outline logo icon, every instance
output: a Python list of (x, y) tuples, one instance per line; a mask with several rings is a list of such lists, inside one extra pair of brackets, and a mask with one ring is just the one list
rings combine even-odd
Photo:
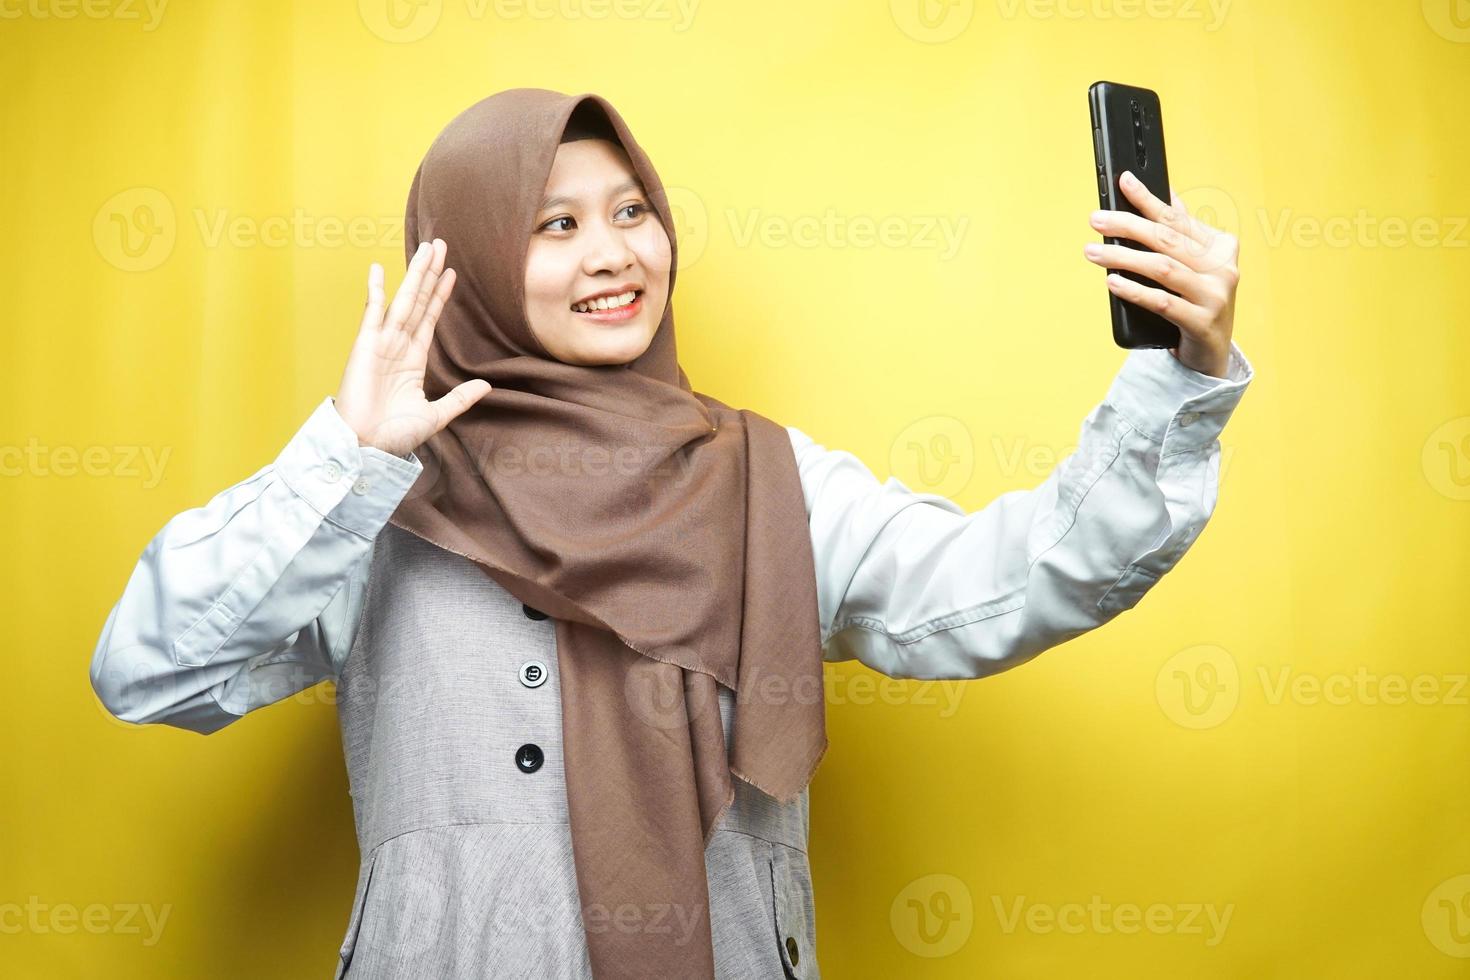
[(442, 13), (442, 0), (358, 0), (359, 16), (366, 27), (376, 36), (391, 43), (410, 43), (420, 40), (435, 29)]
[(1453, 500), (1470, 500), (1470, 416), (1463, 416), (1448, 421), (1436, 428), (1425, 441), (1421, 455), (1421, 467), (1431, 487), (1444, 496)]
[(160, 266), (172, 253), (177, 237), (177, 222), (173, 205), (162, 191), (149, 187), (135, 187), (118, 193), (103, 204), (94, 216), (93, 229), (94, 244), (105, 261), (122, 271), (133, 272), (147, 271)]
[(1421, 0), (1423, 13), (1426, 21), (1434, 32), (1447, 40), (1457, 43), (1470, 43), (1470, 0)]
[(890, 0), (890, 12), (898, 28), (908, 36), (923, 43), (942, 43), (953, 39), (966, 30), (974, 14), (974, 0)]
[(973, 930), (974, 916), (972, 896), (965, 882), (952, 874), (934, 873), (913, 880), (898, 893), (890, 906), (890, 924), (895, 937), (903, 947), (918, 956), (936, 958), (951, 955), (964, 946)]
[(693, 265), (704, 254), (709, 238), (709, 223), (707, 210), (701, 197), (690, 188), (665, 186), (665, 191), (678, 249), (678, 270), (682, 271)]
[(1240, 689), (1239, 671), (1234, 658), (1222, 647), (1211, 645), (1197, 645), (1177, 652), (1166, 661), (1156, 675), (1156, 698), (1165, 715), (1182, 727), (1199, 730), (1217, 727), (1230, 717), (1238, 704)]
[(935, 415), (919, 419), (902, 429), (890, 445), (889, 470), (910, 489), (951, 497), (963, 490), (969, 483), (973, 474), (975, 454), (971, 432), (962, 420), (951, 416)]
[(1470, 958), (1470, 874), (1463, 874), (1445, 880), (1433, 889), (1426, 898), (1421, 911), (1421, 923), (1428, 940), (1441, 952), (1454, 958)]

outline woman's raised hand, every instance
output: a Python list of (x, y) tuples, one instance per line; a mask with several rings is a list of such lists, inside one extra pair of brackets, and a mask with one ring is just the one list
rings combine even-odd
[(335, 408), (357, 434), (360, 444), (403, 456), (435, 434), (492, 389), (484, 378), (465, 381), (431, 404), (422, 390), (427, 356), (436, 323), (454, 285), (455, 271), (443, 269), (447, 247), (441, 238), (420, 245), (391, 304), (384, 315), (384, 271), (377, 262), (369, 266), (368, 295), (361, 323), (335, 398)]
[(1129, 172), (1124, 173), (1120, 182), (1123, 191), (1143, 216), (1124, 211), (1102, 210), (1092, 212), (1091, 226), (1105, 235), (1137, 241), (1152, 251), (1111, 244), (1088, 243), (1083, 250), (1087, 259), (1099, 265), (1141, 273), (1168, 289), (1151, 288), (1115, 273), (1107, 277), (1108, 288), (1122, 298), (1161, 315), (1180, 328), (1180, 345), (1169, 349), (1177, 360), (1194, 371), (1219, 378), (1228, 377), (1236, 293), (1239, 280), (1239, 241), (1234, 235), (1212, 227), (1190, 213), (1184, 201), (1171, 189), (1172, 203), (1165, 204)]

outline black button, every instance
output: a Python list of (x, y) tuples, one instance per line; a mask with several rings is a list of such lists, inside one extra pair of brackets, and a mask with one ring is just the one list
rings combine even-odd
[(547, 614), (533, 608), (523, 603), (523, 613), (529, 618), (535, 620), (544, 620), (548, 618)]
[(516, 764), (523, 772), (530, 773), (539, 769), (545, 759), (540, 747), (533, 743), (528, 743), (521, 746), (516, 752)]
[(788, 936), (785, 941), (786, 950), (793, 967), (797, 965), (799, 960), (798, 951), (798, 947), (794, 937)]

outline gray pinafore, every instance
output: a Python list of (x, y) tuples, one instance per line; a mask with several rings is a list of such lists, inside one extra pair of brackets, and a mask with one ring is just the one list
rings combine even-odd
[[(349, 588), (367, 588), (358, 628), (337, 684), (338, 711), (362, 863), (336, 976), (364, 980), (380, 978), (592, 980), (575, 879), (561, 750), (561, 709), (553, 622), (522, 604), (471, 562), (389, 523), (377, 537), (366, 582), (353, 578)], [(723, 980), (817, 979), (812, 888), (806, 850), (808, 827), (807, 793), (786, 806), (736, 778), (736, 796), (706, 849), (716, 975)], [(649, 909), (636, 926), (686, 936), (691, 924)], [(720, 686), (720, 707), (728, 745), (734, 697)]]

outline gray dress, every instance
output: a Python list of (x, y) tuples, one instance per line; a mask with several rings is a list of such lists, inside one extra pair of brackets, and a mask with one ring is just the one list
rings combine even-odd
[[(337, 702), (362, 863), (341, 954), (340, 978), (588, 978), (592, 977), (576, 887), (561, 750), (561, 709), (553, 622), (523, 605), (469, 561), (389, 524), (376, 541), (362, 604), (362, 617), (339, 680)], [(807, 857), (807, 795), (783, 805), (737, 778), (735, 799), (715, 830), (706, 853), (716, 974), (723, 978), (819, 978), (815, 955), (813, 894)], [(684, 935), (693, 924), (659, 917), (654, 909), (640, 925)], [(719, 688), (727, 742), (731, 731), (731, 693)], [(518, 764), (523, 755), (542, 760), (536, 768)]]

